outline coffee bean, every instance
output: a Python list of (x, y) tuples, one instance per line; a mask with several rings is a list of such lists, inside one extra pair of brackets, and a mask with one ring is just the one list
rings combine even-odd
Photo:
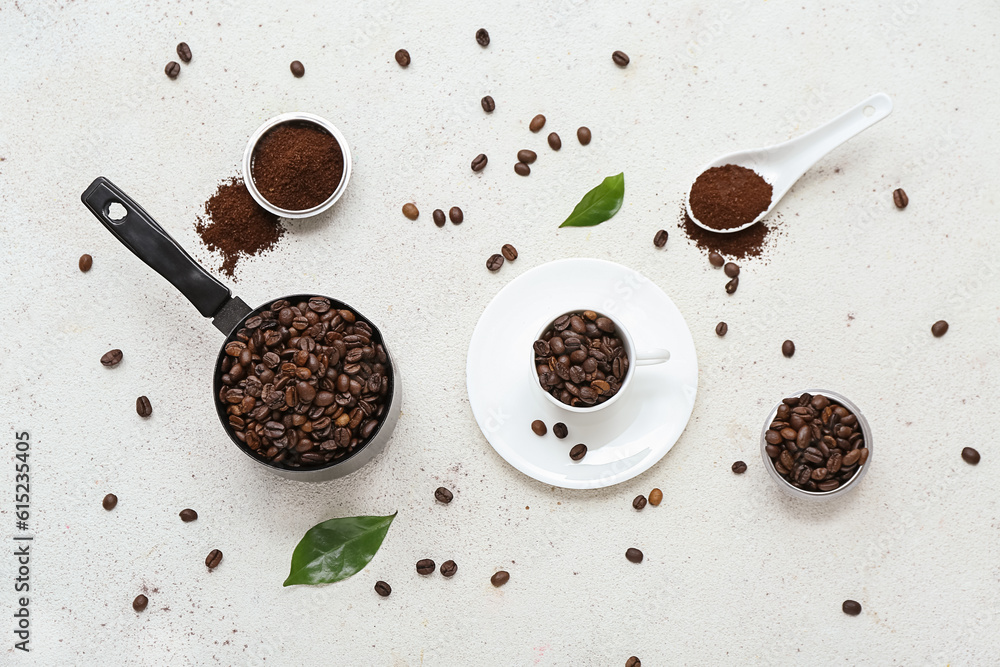
[(547, 432), (547, 428), (545, 424), (542, 420), (534, 420), (531, 424), (531, 429), (536, 435), (540, 436), (544, 436)]
[(795, 345), (793, 341), (789, 340), (785, 340), (782, 345), (781, 349), (782, 353), (785, 357), (790, 358), (794, 355), (795, 351)]
[(481, 105), (485, 113), (492, 113), (495, 109), (495, 101), (491, 96), (487, 95), (481, 99)]
[(191, 522), (197, 520), (198, 516), (197, 512), (192, 509), (183, 509), (179, 514), (182, 521), (186, 523)]
[(630, 562), (634, 563), (638, 563), (642, 562), (643, 558), (643, 554), (639, 549), (633, 548), (629, 548), (626, 552), (626, 557)]
[(613, 51), (612, 58), (614, 63), (620, 67), (626, 67), (630, 63), (630, 59), (625, 53), (619, 50)]
[(181, 42), (176, 46), (176, 51), (178, 56), (181, 60), (185, 64), (190, 62), (192, 58), (192, 53), (190, 48), (187, 43)]
[(108, 493), (104, 498), (102, 502), (102, 505), (105, 510), (110, 511), (114, 509), (118, 503), (118, 499), (116, 495)]
[(477, 42), (480, 46), (485, 47), (490, 44), (490, 37), (488, 32), (485, 28), (481, 28), (476, 31), (475, 36)]
[(943, 320), (939, 320), (933, 324), (931, 329), (933, 337), (941, 337), (946, 334), (949, 328), (949, 324)]
[(592, 138), (592, 134), (590, 129), (582, 125), (577, 131), (577, 137), (580, 144), (586, 146), (591, 142)]
[(436, 500), (444, 504), (449, 504), (453, 499), (453, 493), (448, 489), (444, 487), (439, 487), (435, 490), (434, 495)]
[(558, 422), (553, 425), (553, 432), (556, 437), (560, 439), (566, 438), (568, 434), (568, 429), (566, 425), (562, 422)]
[(503, 244), (501, 251), (504, 257), (508, 261), (513, 261), (517, 259), (518, 253), (516, 249), (513, 245), (509, 244)]
[(446, 217), (444, 212), (440, 209), (435, 209), (432, 214), (433, 220), (436, 226), (441, 227), (445, 225), (446, 221)]
[(558, 134), (553, 132), (548, 135), (547, 140), (550, 148), (557, 151), (561, 149), (561, 140)]
[(151, 415), (152, 411), (150, 400), (145, 396), (141, 396), (136, 399), (136, 412), (140, 417), (147, 418)]
[(164, 71), (167, 76), (172, 80), (177, 78), (180, 73), (180, 64), (175, 61), (170, 61), (165, 67)]
[(908, 204), (908, 197), (903, 189), (899, 188), (893, 191), (892, 195), (895, 206), (899, 209), (904, 209)]
[(737, 291), (739, 284), (739, 280), (738, 276), (732, 278), (725, 286), (726, 293), (731, 295)]
[(514, 166), (514, 170), (516, 174), (523, 176), (528, 176), (530, 173), (530, 167), (526, 164), (522, 162), (517, 162)]
[(716, 268), (722, 267), (725, 263), (723, 256), (717, 252), (714, 251), (709, 253), (709, 261), (712, 266)]
[(655, 487), (649, 494), (648, 500), (650, 504), (654, 506), (658, 506), (661, 502), (663, 498), (663, 494), (661, 490)]
[(418, 574), (424, 575), (428, 575), (433, 573), (435, 569), (435, 562), (430, 559), (420, 559), (416, 564), (416, 570)]
[(223, 559), (223, 555), (221, 551), (217, 549), (212, 549), (208, 555), (205, 560), (205, 564), (209, 569), (213, 569), (217, 568)]
[(498, 271), (502, 266), (504, 262), (503, 256), (499, 254), (492, 254), (488, 259), (486, 263), (487, 269), (492, 272)]
[(92, 267), (93, 261), (92, 257), (88, 254), (83, 254), (79, 259), (78, 265), (80, 271), (85, 273), (89, 271)]
[(546, 120), (545, 115), (539, 114), (532, 118), (529, 124), (529, 130), (534, 133), (536, 133), (544, 127)]
[(737, 461), (732, 464), (732, 472), (736, 474), (743, 474), (747, 469), (747, 464), (742, 461)]
[(641, 662), (639, 658), (635, 656), (632, 656), (627, 659), (625, 667), (641, 667)]
[(490, 581), (494, 587), (498, 587), (502, 586), (508, 582), (510, 578), (509, 572), (501, 570), (493, 574)]
[(474, 158), (471, 164), (472, 171), (478, 172), (484, 169), (487, 164), (488, 160), (487, 156), (481, 153)]
[(728, 326), (726, 322), (719, 322), (715, 329), (715, 333), (720, 337), (724, 337), (728, 331)]
[(962, 449), (961, 455), (964, 461), (972, 465), (977, 465), (980, 461), (981, 457), (979, 452), (975, 449), (970, 447), (966, 447)]
[(517, 156), (518, 161), (526, 164), (530, 164), (534, 163), (537, 158), (537, 154), (533, 151), (527, 149), (523, 149), (518, 151)]
[(641, 510), (645, 507), (647, 503), (647, 498), (641, 494), (636, 496), (632, 502), (632, 507), (636, 510)]
[(660, 248), (664, 247), (668, 240), (668, 233), (666, 230), (660, 229), (654, 236), (653, 242), (655, 247)]
[(461, 224), (464, 220), (464, 213), (460, 207), (454, 206), (449, 209), (449, 217), (452, 223), (456, 225)]
[(148, 600), (147, 596), (140, 594), (133, 600), (132, 607), (136, 612), (142, 612), (147, 608), (148, 604)]
[(392, 590), (390, 585), (386, 582), (381, 580), (376, 582), (374, 589), (379, 596), (384, 597), (388, 597), (391, 593)]
[(394, 56), (398, 65), (403, 68), (407, 68), (411, 62), (411, 58), (409, 52), (405, 49), (400, 49), (395, 52)]
[(416, 220), (419, 216), (419, 211), (415, 204), (411, 202), (405, 203), (402, 208), (402, 211), (405, 217), (411, 220)]
[(305, 72), (304, 65), (300, 61), (296, 60), (290, 63), (290, 70), (294, 77), (299, 78), (303, 77)]
[(570, 451), (570, 458), (574, 461), (578, 461), (582, 459), (586, 455), (587, 451), (587, 446), (581, 443), (574, 446)]
[(454, 560), (449, 560), (442, 563), (440, 569), (440, 573), (445, 577), (449, 578), (455, 575), (457, 571), (457, 565)]
[(734, 278), (739, 275), (740, 271), (740, 267), (736, 264), (732, 262), (727, 262), (723, 268), (725, 275), (731, 278)]
[(860, 614), (862, 610), (862, 606), (857, 601), (851, 600), (845, 600), (842, 605), (842, 609), (844, 613), (849, 615), (856, 616)]
[(100, 360), (100, 363), (106, 367), (115, 367), (123, 360), (123, 352), (119, 349), (112, 349), (103, 355)]

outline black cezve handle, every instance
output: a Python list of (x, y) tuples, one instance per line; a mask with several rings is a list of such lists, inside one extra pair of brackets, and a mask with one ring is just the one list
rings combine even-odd
[[(175, 286), (198, 310), (203, 316), (213, 318), (213, 324), (227, 336), (252, 310), (238, 297), (232, 297), (229, 289), (210, 274), (178, 245), (159, 225), (152, 217), (120, 189), (104, 177), (98, 177), (81, 196), (83, 203), (119, 241), (140, 259)], [(127, 214), (117, 221), (109, 216), (110, 205), (117, 203), (125, 208)]]

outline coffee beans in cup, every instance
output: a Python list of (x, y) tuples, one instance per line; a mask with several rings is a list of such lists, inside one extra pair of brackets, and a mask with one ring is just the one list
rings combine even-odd
[(392, 368), (388, 356), (374, 328), (351, 309), (338, 309), (326, 297), (312, 296), (293, 302), (278, 299), (264, 310), (248, 318), (225, 347), (225, 355), (217, 370), (220, 387), (217, 399), (236, 438), (256, 456), (274, 465), (295, 469), (324, 465), (345, 457), (362, 447), (376, 432), (388, 409)]
[(628, 371), (629, 363), (625, 348), (612, 320), (592, 310), (569, 312), (555, 319), (533, 345), (535, 365), (539, 383), (544, 390), (563, 403), (575, 407), (587, 407), (601, 404), (617, 394)]

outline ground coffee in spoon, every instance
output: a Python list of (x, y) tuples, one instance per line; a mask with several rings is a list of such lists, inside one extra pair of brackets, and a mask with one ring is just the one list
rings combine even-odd
[(728, 164), (721, 167), (713, 167), (705, 171), (695, 180), (690, 192), (690, 201), (691, 211), (698, 220), (712, 229), (725, 230), (737, 228), (749, 223), (770, 206), (772, 197), (772, 186), (753, 170), (733, 164)]
[(267, 132), (258, 142), (254, 155), (251, 171), (254, 183), (262, 196), (275, 206), (290, 211), (306, 210), (322, 204), (334, 193), (343, 177), (344, 167), (343, 152), (336, 138), (312, 123), (284, 123)]

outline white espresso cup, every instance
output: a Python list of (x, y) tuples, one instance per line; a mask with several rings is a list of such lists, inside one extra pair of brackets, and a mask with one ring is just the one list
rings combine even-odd
[(620, 399), (630, 387), (636, 367), (663, 363), (669, 360), (670, 354), (668, 350), (660, 348), (637, 350), (633, 340), (627, 328), (613, 315), (596, 311), (598, 317), (605, 317), (611, 320), (622, 343), (628, 364), (625, 376), (621, 381), (619, 391), (608, 400), (592, 405), (572, 406), (564, 403), (542, 387), (535, 360), (536, 355), (533, 346), (559, 317), (592, 309), (580, 309), (568, 310), (545, 322), (535, 334), (529, 356), (531, 379), (536, 391), (541, 393), (552, 403), (562, 410), (579, 413), (592, 413), (608, 407)]

